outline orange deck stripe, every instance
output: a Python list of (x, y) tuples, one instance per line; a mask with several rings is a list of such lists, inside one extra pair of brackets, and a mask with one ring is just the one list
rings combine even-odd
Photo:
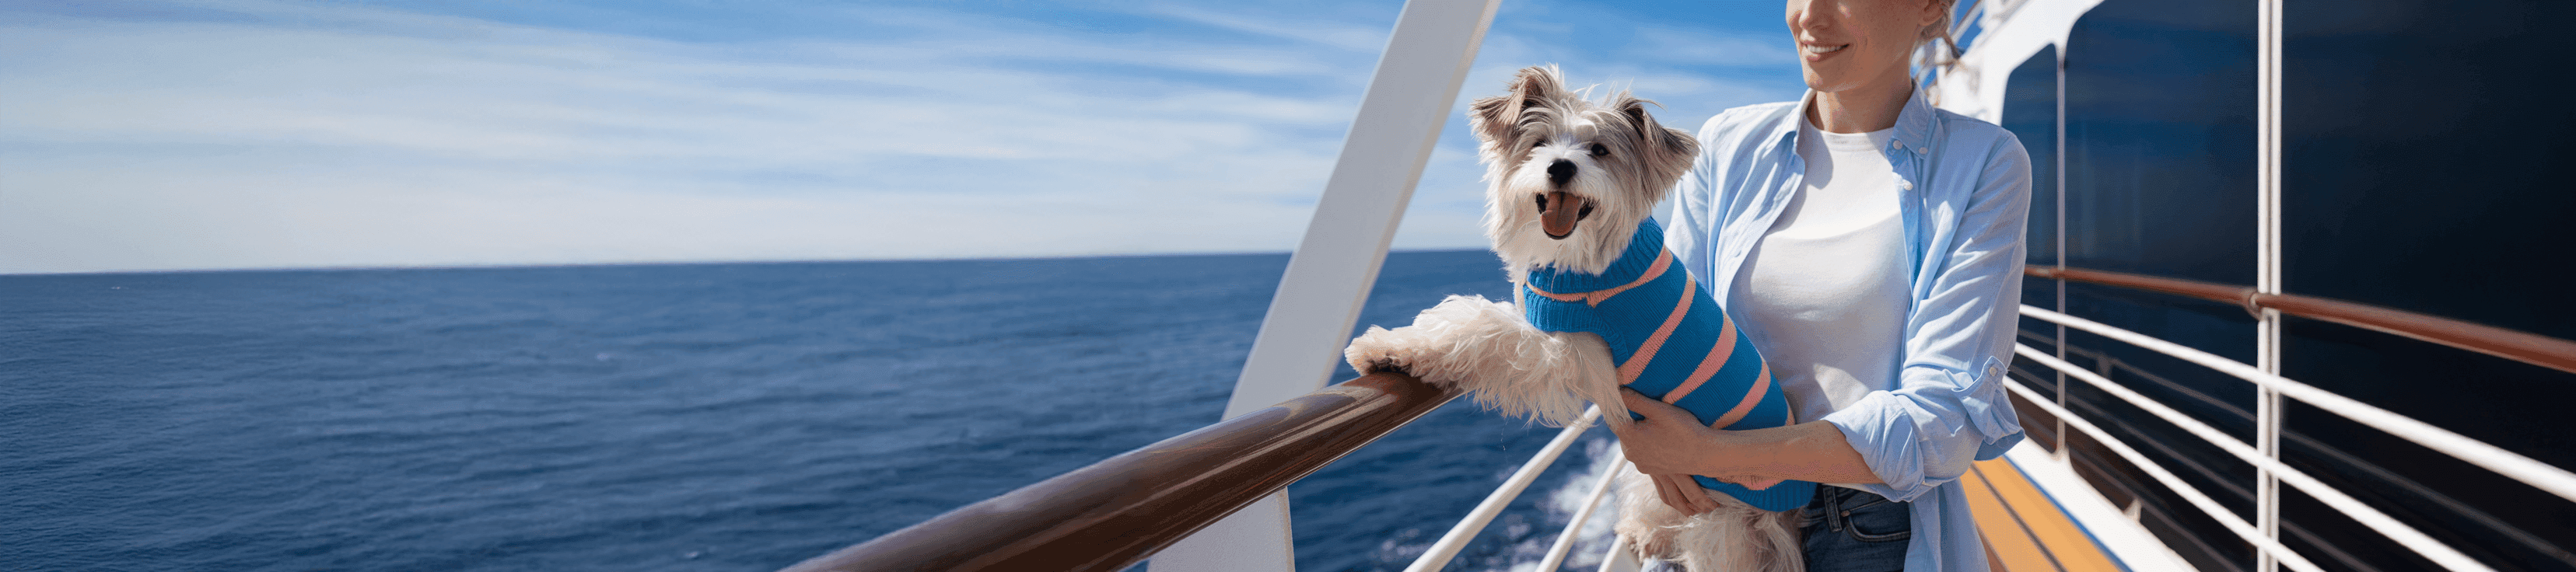
[(2051, 500), (2006, 460), (1998, 459), (1974, 464), (1976, 471), (2016, 517), (2064, 568), (2070, 570), (2117, 570), (2117, 566), (2109, 556)]
[(1684, 295), (1679, 297), (1679, 301), (1673, 311), (1654, 333), (1644, 341), (1628, 361), (1620, 366), (1619, 372), (1623, 384), (1635, 381), (1669, 337), (1683, 321), (1695, 297), (1691, 295), (1696, 287), (1694, 279), (1686, 279)]
[(1731, 319), (1723, 319), (1720, 337), (1710, 351), (1691, 375), (1675, 389), (1665, 395), (1662, 400), (1667, 403), (1675, 403), (1695, 390), (1722, 368), (1737, 343), (1736, 332)]
[(1972, 467), (1972, 471), (1958, 479), (1966, 490), (1974, 519), (1989, 551), (1990, 559), (2002, 564), (2002, 569), (1995, 572), (2065, 572), (2004, 504), (1982, 477)]

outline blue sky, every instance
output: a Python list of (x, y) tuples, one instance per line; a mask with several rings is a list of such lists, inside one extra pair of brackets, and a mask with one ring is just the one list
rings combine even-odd
[[(0, 2), (0, 134), (0, 273), (191, 269), (993, 257), (1290, 250), (1302, 231), (1401, 2), (600, 2)], [(1690, 127), (1725, 107), (1794, 98), (1800, 88), (1778, 2), (1505, 1), (1460, 99), (1492, 94), (1517, 67), (1558, 62), (1577, 83), (1630, 88), (1662, 103), (1665, 122)], [(1396, 248), (1476, 248), (1481, 194), (1472, 141), (1454, 112), (1397, 239)]]

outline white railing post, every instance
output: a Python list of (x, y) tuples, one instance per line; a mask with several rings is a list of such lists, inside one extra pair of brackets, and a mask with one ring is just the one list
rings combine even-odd
[[(2052, 172), (2055, 179), (2055, 235), (2052, 249), (2055, 255), (2055, 269), (2062, 271), (2066, 268), (2067, 236), (2067, 192), (2066, 183), (2067, 115), (2066, 111), (2068, 43), (2062, 35), (2057, 43), (2055, 69), (2055, 97), (2056, 115)], [(2072, 462), (2067, 447), (2067, 424), (2059, 419), (2054, 430), (2056, 445), (2052, 450), (2056, 459), (2062, 462)], [(2060, 272), (2055, 279), (2055, 311), (2067, 312), (2067, 281)], [(2056, 357), (2062, 360), (2067, 356), (2067, 327), (2055, 324), (2055, 338), (2052, 343), (2056, 349)], [(2067, 408), (2066, 376), (2063, 372), (2056, 372), (2054, 389), (2057, 406)]]
[[(1626, 462), (1623, 449), (1615, 448), (1606, 468), (1576, 512), (1549, 549), (1536, 570), (1544, 572), (1555, 572), (1563, 565), (1585, 525), (1609, 489), (1616, 481), (1621, 471), (1626, 470)], [(1620, 550), (1615, 543), (1611, 550)]]
[[(2258, 0), (2258, 248), (2257, 291), (2266, 294), (2282, 294), (2281, 202), (2280, 101), (2281, 34), (2282, 4), (2280, 0)], [(2280, 459), (2279, 436), (2283, 423), (2282, 395), (2268, 387), (2257, 387), (2256, 449), (2263, 455), (2274, 460)], [(2282, 316), (2277, 309), (2261, 308), (2257, 334), (2257, 367), (2264, 373), (2278, 376), (2282, 371)], [(2280, 533), (2279, 476), (2267, 468), (2257, 467), (2257, 524), (2266, 537), (2277, 539)], [(2278, 563), (2269, 552), (2259, 552), (2255, 572), (2277, 572)]]
[(1597, 405), (1587, 409), (1583, 417), (1568, 425), (1535, 455), (1492, 492), (1406, 568), (1404, 572), (1436, 572), (1442, 569), (1482, 530), (1602, 415)]
[[(1304, 236), (1290, 260), (1224, 414), (1228, 419), (1321, 389), (1328, 380), (1377, 275), (1385, 254), (1500, 0), (1410, 0), (1401, 11)], [(1154, 555), (1149, 566), (1155, 572), (1293, 572), (1294, 556), (1285, 492), (1266, 498)]]

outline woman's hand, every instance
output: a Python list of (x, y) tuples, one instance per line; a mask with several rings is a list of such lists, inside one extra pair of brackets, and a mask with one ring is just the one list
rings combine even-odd
[[(1622, 399), (1629, 410), (1646, 418), (1626, 424), (1611, 423), (1627, 456), (1640, 472), (1649, 475), (1706, 475), (1755, 490), (1764, 490), (1788, 479), (1828, 483), (1874, 484), (1883, 482), (1848, 443), (1840, 430), (1823, 420), (1773, 428), (1731, 431), (1703, 426), (1687, 411), (1622, 387)], [(1678, 504), (1675, 509), (1690, 510)]]
[(1711, 470), (1708, 461), (1722, 453), (1723, 431), (1700, 425), (1692, 414), (1676, 406), (1646, 397), (1632, 389), (1622, 388), (1621, 395), (1627, 409), (1644, 417), (1621, 428), (1619, 424), (1611, 424), (1627, 457), (1641, 473), (1652, 475), (1726, 474), (1733, 472)]
[(1666, 505), (1687, 515), (1696, 515), (1717, 509), (1717, 503), (1687, 474), (1649, 474), (1655, 486), (1657, 494)]

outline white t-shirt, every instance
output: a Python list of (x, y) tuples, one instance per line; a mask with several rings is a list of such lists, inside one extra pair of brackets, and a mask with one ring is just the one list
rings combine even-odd
[(1751, 250), (1730, 291), (1727, 310), (1756, 341), (1787, 398), (1795, 422), (1813, 421), (1856, 402), (1873, 390), (1894, 388), (1909, 297), (1898, 181), (1885, 155), (1894, 129), (1858, 134), (1829, 133), (1802, 119), (1796, 151), (1805, 162), (1804, 181), (1771, 228)]

